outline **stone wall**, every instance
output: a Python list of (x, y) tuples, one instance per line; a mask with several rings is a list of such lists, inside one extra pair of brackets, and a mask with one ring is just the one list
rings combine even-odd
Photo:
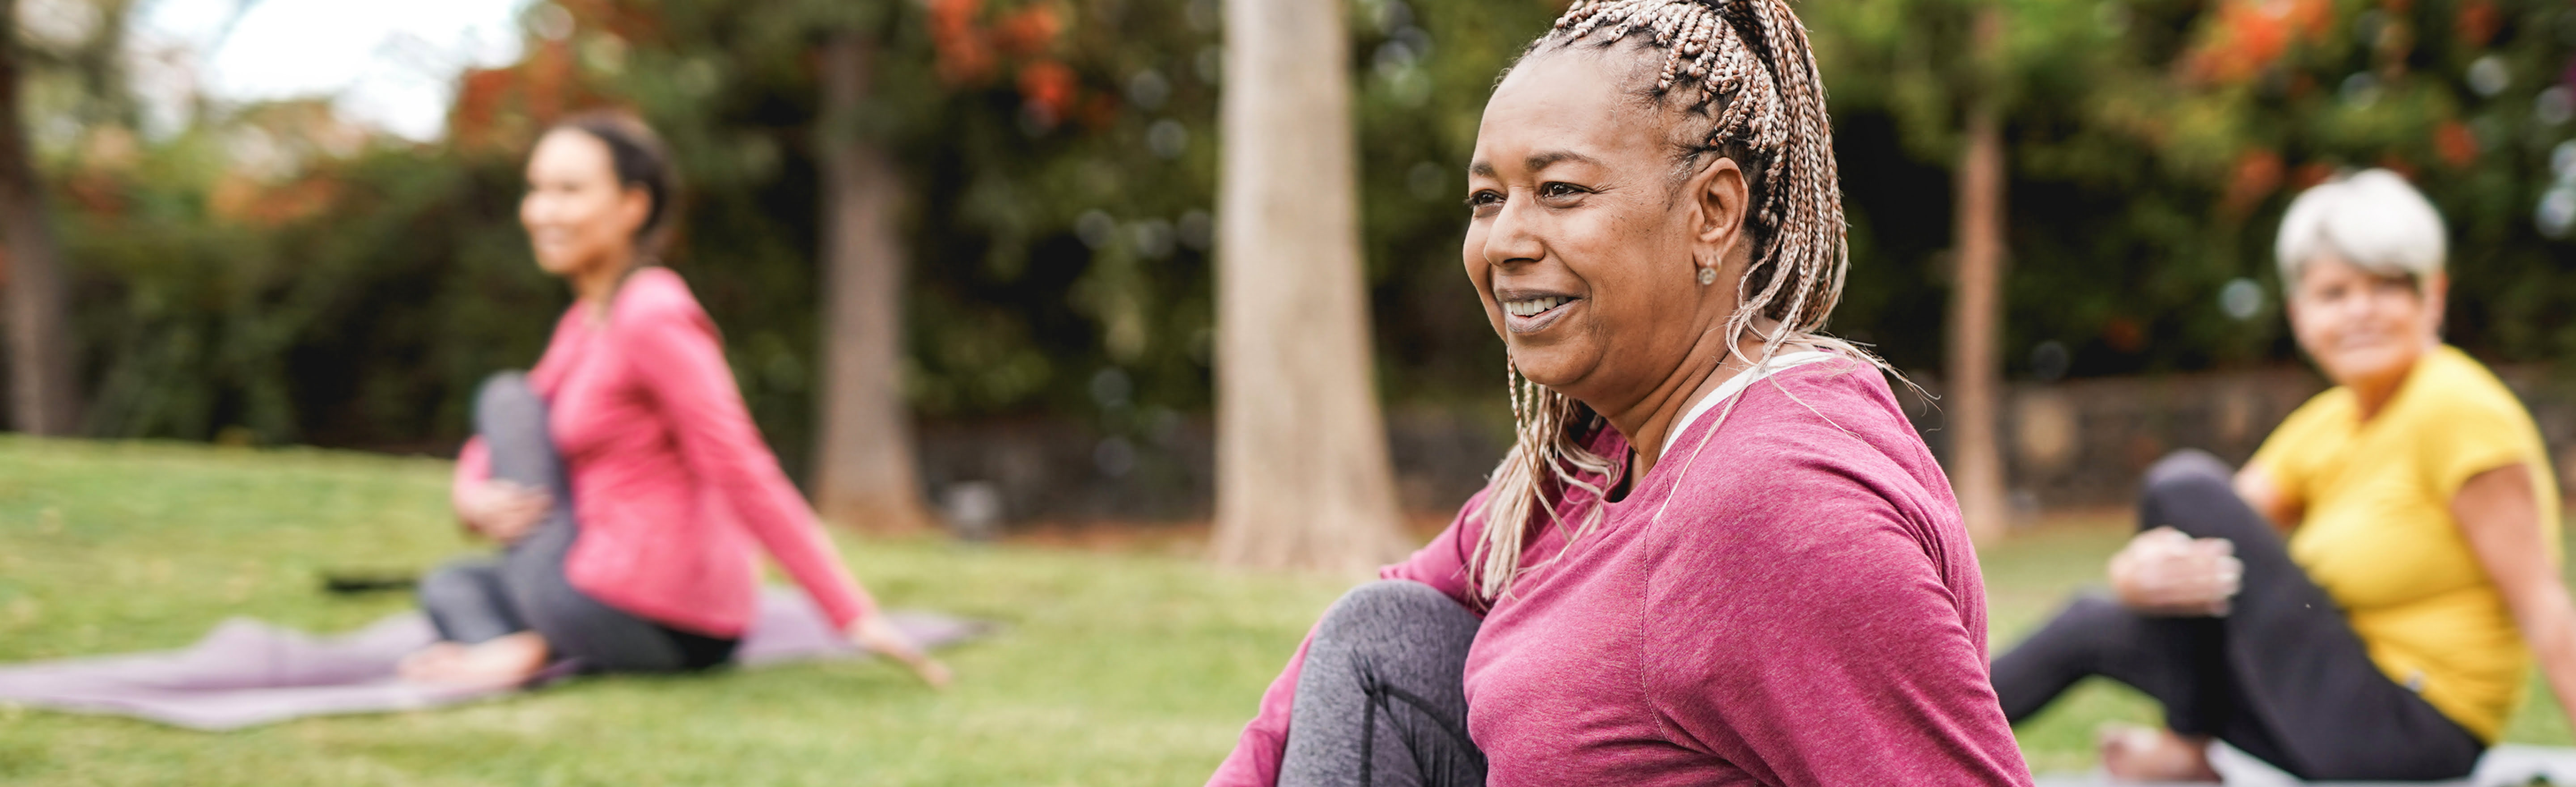
[[(2134, 495), (2136, 480), (2148, 465), (2171, 450), (2185, 448), (2205, 449), (2236, 465), (2248, 459), (2273, 428), (2300, 404), (2327, 387), (2322, 377), (2304, 367), (2080, 380), (2054, 383), (2020, 382), (2009, 385), (2002, 424), (2010, 492), (2022, 514), (2050, 508), (2127, 506)], [(2501, 368), (2499, 374), (2531, 410), (2552, 451), (2562, 487), (2576, 484), (2576, 383), (2537, 365)], [(1947, 453), (1943, 414), (1917, 397), (1906, 396), (1914, 423), (1939, 455)], [(1938, 380), (1919, 380), (1937, 394)]]
[[(958, 509), (973, 509), (970, 520), (994, 519), (996, 525), (1098, 521), (1182, 521), (1207, 519), (1213, 509), (1213, 429), (1209, 418), (1166, 415), (1130, 436), (1068, 419), (1041, 419), (925, 425), (917, 436), (924, 478), (933, 502), (957, 518)], [(1389, 441), (1401, 504), (1413, 512), (1452, 511), (1477, 490), (1509, 445), (1510, 424), (1432, 409), (1389, 413)]]
[[(2029, 516), (2046, 509), (2126, 506), (2142, 469), (2172, 449), (2206, 449), (2233, 463), (2242, 463), (2282, 418), (2325, 386), (2321, 378), (2301, 366), (2257, 370), (2010, 384), (2002, 422), (2010, 490), (2017, 509)], [(1213, 510), (1213, 430), (1207, 418), (1165, 414), (1128, 433), (1113, 434), (1081, 421), (1042, 419), (925, 425), (919, 435), (924, 475), (934, 503), (985, 528), (1044, 522), (1201, 520)], [(1509, 425), (1493, 416), (1415, 409), (1389, 414), (1390, 441), (1403, 503), (1414, 512), (1452, 511), (1479, 487), (1509, 445)], [(2562, 486), (2576, 488), (2576, 381), (2539, 367), (2511, 367), (2499, 371), (2534, 413), (2554, 452)], [(1946, 454), (1945, 414), (1931, 402), (1901, 391), (1910, 416), (1935, 452)], [(1915, 379), (1937, 395), (1940, 381), (1923, 374)]]

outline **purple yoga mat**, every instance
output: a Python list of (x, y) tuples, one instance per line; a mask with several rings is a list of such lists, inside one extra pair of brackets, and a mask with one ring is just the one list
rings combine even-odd
[[(394, 675), (401, 657), (432, 642), (436, 637), (426, 618), (415, 612), (392, 616), (355, 632), (333, 636), (316, 636), (244, 618), (228, 619), (195, 644), (175, 651), (68, 659), (0, 667), (0, 702), (74, 712), (129, 716), (199, 730), (228, 730), (309, 716), (426, 709), (515, 692), (513, 688), (472, 688), (406, 683)], [(863, 658), (870, 655), (841, 636), (807, 597), (786, 588), (766, 589), (758, 617), (735, 653), (735, 664), (749, 667), (809, 660)], [(892, 622), (926, 647), (936, 648), (973, 638), (990, 630), (989, 624), (929, 612), (893, 611)]]

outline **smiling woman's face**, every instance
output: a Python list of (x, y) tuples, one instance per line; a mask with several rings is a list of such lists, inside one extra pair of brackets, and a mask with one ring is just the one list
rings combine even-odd
[[(1525, 60), (1498, 86), (1484, 113), (1467, 183), (1473, 215), (1463, 246), (1463, 266), (1521, 375), (1606, 412), (1619, 409), (1673, 377), (1699, 341), (1730, 313), (1749, 244), (1740, 241), (1744, 183), (1733, 161), (1704, 157), (1686, 182), (1675, 183), (1675, 115), (1640, 100), (1630, 86), (1636, 64), (1626, 46), (1603, 50), (1557, 50)], [(1719, 283), (1705, 287), (1697, 282), (1698, 264), (1721, 265)]]
[(643, 189), (620, 184), (609, 144), (586, 132), (565, 128), (547, 132), (531, 154), (526, 169), (527, 188), (519, 212), (540, 268), (558, 276), (578, 276), (604, 265), (621, 263), (633, 254), (636, 233), (646, 221), (652, 207), (651, 196)]
[(2319, 255), (2303, 266), (2288, 299), (2288, 314), (2296, 340), (2336, 384), (2369, 388), (2391, 387), (2403, 380), (2418, 358), (2437, 343), (2447, 282), (2439, 272), (2421, 285), (2410, 277), (2373, 274), (2330, 253)]

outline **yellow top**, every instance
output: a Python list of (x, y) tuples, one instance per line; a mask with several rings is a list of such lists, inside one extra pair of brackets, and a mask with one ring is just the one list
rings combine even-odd
[(2492, 744), (2520, 698), (2531, 659), (2507, 606), (2457, 526), (2449, 505), (2466, 480), (2485, 471), (2524, 462), (2531, 470), (2551, 566), (2560, 556), (2559, 498), (2541, 436), (2520, 402), (2485, 366), (2444, 344), (2425, 354), (2376, 418), (2362, 422), (2354, 392), (2342, 386), (2320, 393), (2293, 413), (2271, 434), (2249, 464), (2261, 467), (2287, 500), (2304, 505), (2304, 517), (2286, 544), (2291, 558), (2342, 607), (2378, 668), (2476, 735)]

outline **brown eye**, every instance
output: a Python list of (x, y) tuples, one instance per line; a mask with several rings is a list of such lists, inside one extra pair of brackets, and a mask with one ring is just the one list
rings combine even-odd
[(1478, 190), (1467, 198), (1466, 203), (1476, 215), (1481, 216), (1489, 215), (1498, 210), (1504, 199), (1502, 193), (1492, 190)]
[(1538, 192), (1543, 199), (1559, 200), (1577, 196), (1587, 192), (1582, 188), (1569, 183), (1557, 182), (1551, 182), (1542, 184)]

